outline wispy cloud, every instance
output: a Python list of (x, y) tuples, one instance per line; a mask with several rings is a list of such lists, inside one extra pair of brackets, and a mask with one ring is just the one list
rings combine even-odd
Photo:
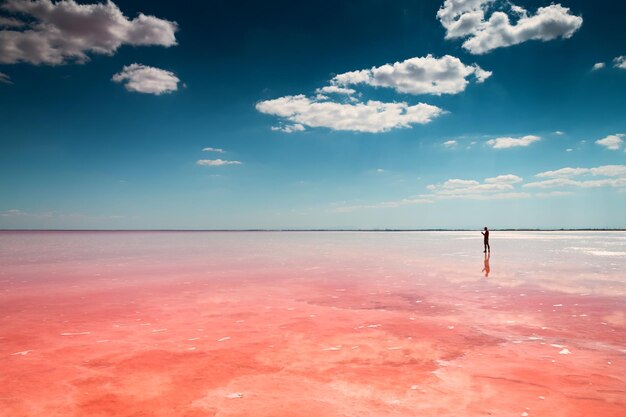
[(202, 166), (211, 166), (213, 167), (231, 165), (240, 165), (243, 163), (242, 162), (234, 160), (228, 160), (216, 159), (212, 160), (205, 159), (201, 160), (197, 160), (196, 164)]
[(447, 148), (455, 148), (458, 144), (459, 143), (455, 140), (450, 140), (443, 142), (442, 145)]
[(72, 62), (84, 63), (89, 60), (89, 54), (113, 55), (121, 45), (141, 46), (156, 45), (168, 47), (176, 44), (175, 33), (177, 29), (177, 23), (141, 13), (130, 21), (113, 1), (91, 4), (80, 4), (73, 0), (58, 1), (42, 0), (9, 0), (0, 6), (5, 12), (15, 14), (11, 17), (4, 17), (1, 26), (21, 29), (17, 30), (8, 29), (0, 30), (0, 64), (13, 64), (21, 62), (33, 64), (57, 65)]
[(179, 79), (173, 72), (140, 64), (135, 63), (123, 67), (122, 71), (116, 74), (112, 77), (112, 81), (124, 84), (127, 91), (158, 95), (177, 91)]
[(226, 152), (223, 149), (210, 147), (206, 147), (202, 149), (202, 151), (207, 152), (212, 152), (219, 153), (221, 154)]
[(567, 167), (556, 170), (542, 172), (534, 175), (541, 178), (565, 178), (589, 174), (595, 176), (609, 176), (613, 177), (618, 176), (626, 176), (626, 165), (605, 165), (603, 166), (588, 168), (575, 168)]
[(570, 187), (592, 188), (605, 187), (626, 187), (626, 178), (616, 178), (592, 180), (587, 180), (581, 181), (568, 178), (557, 178), (548, 180), (524, 184), (524, 187), (529, 188), (547, 188)]
[(419, 196), (415, 196), (398, 200), (369, 204), (346, 205), (342, 205), (332, 208), (331, 211), (341, 213), (353, 212), (354, 211), (366, 209), (397, 208), (408, 205), (423, 204), (433, 203), (433, 200), (425, 197)]
[(510, 174), (503, 174), (505, 175), (500, 175), (495, 177), (487, 178), (485, 179), (485, 183), (496, 184), (514, 184), (519, 183), (523, 181), (523, 178), (516, 175)]
[(509, 137), (502, 137), (489, 140), (485, 143), (495, 149), (506, 149), (516, 147), (526, 147), (533, 143), (538, 141), (541, 139), (539, 136), (531, 135), (521, 137), (517, 138)]
[(487, 178), (482, 182), (476, 180), (462, 179), (449, 179), (442, 183), (438, 184), (431, 184), (426, 187), (429, 193), (420, 194), (400, 199), (376, 203), (353, 205), (343, 205), (333, 208), (332, 211), (339, 212), (350, 212), (363, 209), (373, 209), (396, 208), (409, 205), (433, 203), (439, 200), (461, 199), (466, 200), (499, 200), (522, 199), (530, 198), (531, 194), (516, 190), (514, 184), (520, 183), (524, 179), (514, 174), (504, 174), (493, 177)]
[(613, 63), (615, 68), (624, 69), (626, 69), (626, 56), (619, 56), (615, 58), (614, 57)]
[[(353, 205), (341, 205), (333, 207), (332, 211), (339, 212), (350, 212), (363, 209), (378, 209), (395, 208), (410, 205), (432, 203), (443, 200), (505, 200), (518, 199), (562, 197), (573, 195), (572, 188), (585, 189), (608, 187), (613, 188), (620, 192), (626, 192), (626, 165), (604, 165), (590, 168), (577, 168), (567, 167), (535, 174), (542, 181), (533, 181), (525, 183), (523, 178), (514, 174), (504, 174), (486, 178), (482, 181), (472, 179), (452, 178), (436, 184), (430, 184), (426, 186), (427, 193), (417, 194), (409, 197), (377, 203), (373, 203)], [(549, 191), (542, 191), (547, 189), (554, 189)]]
[(10, 78), (7, 74), (0, 72), (0, 83), (9, 84), (13, 84), (12, 80)]
[(0, 218), (11, 219), (16, 219), (20, 218), (45, 220), (50, 219), (54, 220), (77, 219), (95, 220), (110, 219), (123, 219), (129, 216), (117, 215), (88, 215), (80, 213), (62, 213), (54, 211), (38, 212), (25, 211), (20, 209), (9, 209), (11, 210), (0, 211)]
[(296, 123), (294, 124), (289, 124), (277, 126), (272, 126), (271, 129), (273, 131), (281, 131), (286, 133), (290, 133), (299, 132), (306, 130), (304, 126), (302, 124)]
[[(626, 187), (626, 165), (606, 165), (590, 168), (577, 168), (567, 167), (551, 171), (540, 172), (534, 176), (549, 179), (524, 184), (523, 187), (528, 188), (558, 188), (562, 187), (589, 188), (609, 187), (620, 188)], [(589, 177), (599, 177), (608, 177), (609, 178), (589, 179)]]
[(316, 89), (316, 93), (323, 94), (338, 94), (351, 95), (356, 93), (356, 90), (349, 88), (340, 87), (336, 85), (329, 85), (331, 86), (327, 86), (320, 88)]
[[(582, 17), (571, 14), (569, 9), (558, 4), (553, 4), (539, 8), (533, 16), (525, 9), (507, 2), (496, 2), (492, 0), (446, 0), (437, 13), (438, 18), (446, 30), (446, 39), (466, 38), (462, 47), (473, 54), (484, 54), (498, 48), (511, 46), (531, 40), (547, 41), (559, 38), (570, 38), (581, 26), (583, 22)], [(507, 14), (502, 7), (509, 5), (511, 11)], [(516, 23), (511, 25), (510, 14), (515, 18)], [(490, 10), (494, 10), (487, 19), (486, 13)]]

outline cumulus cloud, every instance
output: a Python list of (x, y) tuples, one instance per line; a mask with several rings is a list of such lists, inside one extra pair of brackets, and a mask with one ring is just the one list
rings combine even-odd
[(624, 134), (616, 134), (614, 135), (609, 135), (604, 138), (595, 141), (595, 143), (604, 147), (610, 150), (619, 150), (624, 141), (623, 140)]
[(491, 71), (486, 71), (477, 65), (464, 65), (459, 58), (448, 55), (438, 58), (429, 55), (425, 57), (411, 58), (401, 62), (397, 62), (367, 69), (348, 72), (337, 75), (331, 81), (334, 85), (341, 86), (364, 84), (376, 87), (383, 87), (392, 88), (398, 92), (412, 94), (431, 94), (435, 95), (448, 94), (456, 94), (465, 90), (470, 75), (480, 84), (492, 75)]
[(14, 84), (13, 83), (8, 75), (4, 73), (0, 72), (0, 83), (10, 84)]
[(615, 68), (626, 69), (626, 56), (621, 56), (614, 58), (613, 63)]
[(129, 91), (150, 94), (159, 95), (172, 92), (177, 91), (179, 79), (173, 72), (140, 64), (136, 63), (123, 67), (122, 71), (116, 74), (112, 77), (112, 81), (120, 83), (125, 83), (125, 88)]
[(606, 64), (603, 62), (597, 62), (599, 63), (595, 63), (592, 68), (593, 71), (599, 70), (605, 68)]
[(210, 160), (205, 159), (203, 160), (198, 160), (195, 164), (202, 166), (211, 166), (213, 167), (231, 165), (240, 165), (243, 163), (239, 161), (229, 160), (224, 160), (220, 159)]
[[(466, 38), (462, 46), (472, 54), (484, 54), (498, 48), (511, 46), (531, 40), (547, 41), (559, 38), (570, 38), (581, 26), (583, 21), (582, 17), (573, 15), (568, 8), (555, 4), (539, 8), (535, 14), (531, 15), (526, 9), (508, 2), (496, 2), (492, 0), (446, 0), (436, 15), (446, 30), (446, 39)], [(502, 8), (508, 5), (510, 10), (510, 15)], [(517, 21), (512, 25), (511, 17)], [(487, 19), (487, 12), (491, 13)]]
[[(130, 21), (114, 2), (87, 4), (79, 4), (73, 0), (64, 0), (56, 2), (49, 0), (8, 0), (0, 7), (3, 11), (15, 15), (3, 17), (0, 33), (0, 64), (13, 64), (21, 62), (39, 65), (57, 65), (73, 62), (83, 63), (89, 60), (88, 54), (96, 54), (113, 55), (121, 45), (141, 46), (156, 45), (168, 47), (176, 44), (175, 33), (177, 29), (177, 23), (141, 13)], [(11, 30), (17, 27), (21, 30)]]
[(412, 106), (404, 102), (383, 102), (370, 100), (366, 102), (346, 103), (307, 98), (304, 94), (295, 96), (286, 96), (257, 103), (256, 108), (259, 112), (280, 117), (295, 125), (311, 127), (324, 127), (334, 130), (365, 132), (375, 133), (388, 131), (395, 128), (407, 128), (414, 124), (426, 124), (445, 112), (437, 106), (421, 103)]
[(531, 135), (527, 135), (519, 138), (507, 137), (502, 137), (489, 140), (485, 143), (495, 149), (505, 149), (515, 147), (526, 147), (535, 142), (539, 141), (541, 138), (538, 136)]
[(455, 140), (450, 140), (443, 142), (442, 145), (447, 148), (455, 148), (458, 144), (459, 143)]
[(207, 152), (223, 153), (225, 153), (225, 151), (223, 149), (210, 147), (206, 147), (202, 149), (202, 151)]

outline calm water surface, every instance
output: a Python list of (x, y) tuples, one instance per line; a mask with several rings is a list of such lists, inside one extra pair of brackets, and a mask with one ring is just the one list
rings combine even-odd
[(482, 236), (474, 232), (0, 232), (0, 416), (409, 416), (626, 416), (626, 232), (491, 232), (491, 256), (482, 254)]

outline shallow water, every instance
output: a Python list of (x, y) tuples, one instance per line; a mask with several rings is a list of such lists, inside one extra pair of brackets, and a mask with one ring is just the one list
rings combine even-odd
[(498, 232), (491, 233), (492, 255), (485, 259), (480, 232), (0, 232), (0, 416), (410, 416), (625, 416), (626, 406), (626, 232)]

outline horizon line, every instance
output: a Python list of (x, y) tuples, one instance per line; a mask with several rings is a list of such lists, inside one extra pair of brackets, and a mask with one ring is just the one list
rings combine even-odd
[[(418, 232), (475, 231), (484, 230), (480, 228), (405, 228), (310, 228), (299, 229), (297, 228), (267, 228), (231, 229), (157, 229), (67, 229), (41, 229), (37, 228), (29, 229), (22, 228), (18, 229), (0, 229), (0, 232)], [(626, 231), (626, 228), (494, 228), (489, 231)]]

